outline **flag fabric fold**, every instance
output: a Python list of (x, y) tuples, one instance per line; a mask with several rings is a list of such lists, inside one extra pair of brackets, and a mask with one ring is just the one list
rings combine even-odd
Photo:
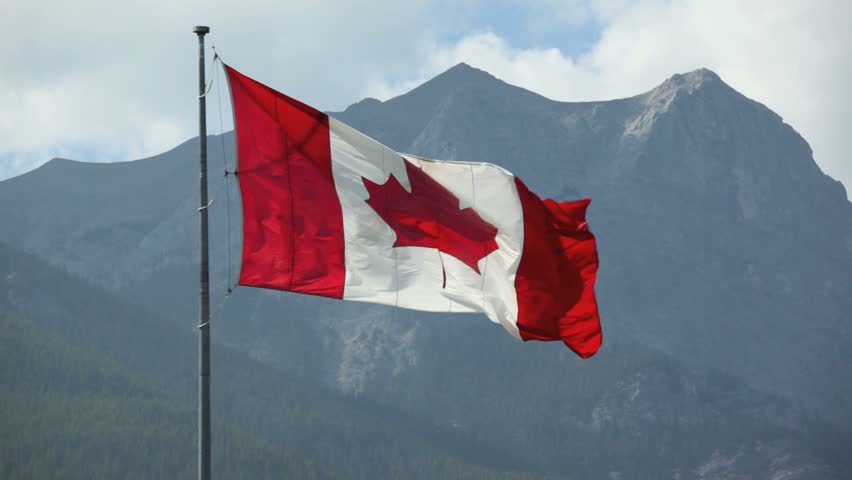
[(584, 359), (598, 351), (602, 338), (594, 287), (598, 263), (595, 240), (584, 218), (589, 199), (560, 203), (539, 198), (509, 172), (494, 164), (434, 160), (398, 153), (333, 118), (256, 81), (225, 65), (233, 105), (237, 146), (237, 169), (243, 213), (243, 247), (239, 284), (435, 312), (481, 312), (516, 337), (526, 340), (560, 340)]

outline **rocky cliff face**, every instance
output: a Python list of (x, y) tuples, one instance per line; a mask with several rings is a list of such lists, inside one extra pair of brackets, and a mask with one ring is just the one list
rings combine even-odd
[[(818, 418), (848, 426), (852, 404), (852, 323), (852, 208), (841, 185), (818, 170), (807, 143), (767, 107), (743, 97), (708, 69), (673, 76), (652, 91), (623, 100), (562, 104), (504, 83), (463, 63), (404, 95), (385, 102), (367, 99), (333, 115), (397, 150), (435, 158), (493, 162), (510, 169), (540, 194), (564, 199), (591, 196), (590, 223), (599, 241), (601, 265), (598, 287), (605, 337), (604, 349), (591, 361), (581, 362), (557, 344), (519, 344), (479, 316), (447, 317), (270, 292), (239, 290), (217, 313), (216, 339), (249, 352), (253, 357), (348, 393), (373, 398), (480, 437), (481, 442), (505, 442), (551, 470), (588, 478), (789, 478), (822, 478), (828, 475), (819, 445), (830, 443)], [(123, 164), (93, 165), (57, 159), (34, 172), (0, 183), (0, 239), (37, 255), (176, 319), (188, 329), (195, 318), (196, 144), (191, 141), (158, 157)], [(235, 281), (239, 217), (235, 188), (224, 190), (223, 159), (233, 165), (233, 136), (210, 137), (211, 165), (214, 297), (221, 299), (228, 282), (227, 197), (231, 196), (231, 282)]]

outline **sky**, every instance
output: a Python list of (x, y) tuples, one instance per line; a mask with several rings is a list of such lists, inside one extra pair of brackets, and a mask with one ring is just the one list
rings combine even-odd
[[(255, 78), (323, 110), (341, 110), (367, 96), (384, 100), (402, 93), (462, 61), (517, 85), (561, 101), (601, 100), (632, 96), (649, 90), (671, 76), (706, 66), (741, 93), (773, 109), (808, 141), (823, 172), (852, 186), (852, 96), (848, 95), (852, 79), (852, 2), (844, 0), (540, 0), (533, 2), (518, 0), (373, 0), (369, 1), (211, 0), (201, 1), (141, 0), (130, 2), (111, 0), (0, 0), (0, 179), (21, 174), (56, 156), (87, 161), (126, 161), (163, 152), (197, 134), (197, 41), (191, 27), (198, 24), (212, 27), (207, 40), (228, 63)], [(229, 105), (225, 96), (219, 100), (215, 71), (208, 65), (214, 85), (208, 100), (208, 133), (231, 129)]]

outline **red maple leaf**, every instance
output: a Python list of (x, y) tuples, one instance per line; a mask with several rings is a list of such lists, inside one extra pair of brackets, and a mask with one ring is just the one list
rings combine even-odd
[(482, 219), (473, 208), (459, 209), (459, 198), (411, 162), (404, 161), (412, 193), (406, 191), (395, 176), (391, 175), (385, 184), (378, 184), (362, 177), (370, 197), (366, 201), (396, 233), (396, 240), (393, 247), (413, 246), (437, 249), (458, 259), (479, 273), (477, 261), (499, 248), (495, 240), (498, 229)]

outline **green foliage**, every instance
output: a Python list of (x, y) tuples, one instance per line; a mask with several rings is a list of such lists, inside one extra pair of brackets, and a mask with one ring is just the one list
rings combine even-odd
[[(21, 319), (5, 311), (0, 311), (0, 364), (6, 366), (0, 370), (0, 430), (3, 434), (0, 444), (0, 477), (7, 479), (55, 478), (192, 478), (195, 462), (194, 411), (159, 389), (127, 374), (114, 362), (70, 345), (29, 321)], [(217, 451), (225, 453), (217, 459), (216, 468), (221, 478), (324, 478), (319, 469), (306, 459), (282, 451), (255, 437), (228, 427), (220, 427), (215, 433)]]
[[(181, 329), (109, 293), (0, 245), (0, 478), (193, 478), (196, 464), (195, 359), (197, 341), (191, 329)], [(480, 445), (467, 435), (436, 427), (428, 421), (377, 403), (343, 396), (300, 380), (221, 345), (215, 345), (213, 358), (214, 470), (217, 478), (325, 478), (358, 479), (391, 478), (422, 479), (442, 478), (528, 480), (549, 478), (526, 465), (504, 460), (505, 452)]]

